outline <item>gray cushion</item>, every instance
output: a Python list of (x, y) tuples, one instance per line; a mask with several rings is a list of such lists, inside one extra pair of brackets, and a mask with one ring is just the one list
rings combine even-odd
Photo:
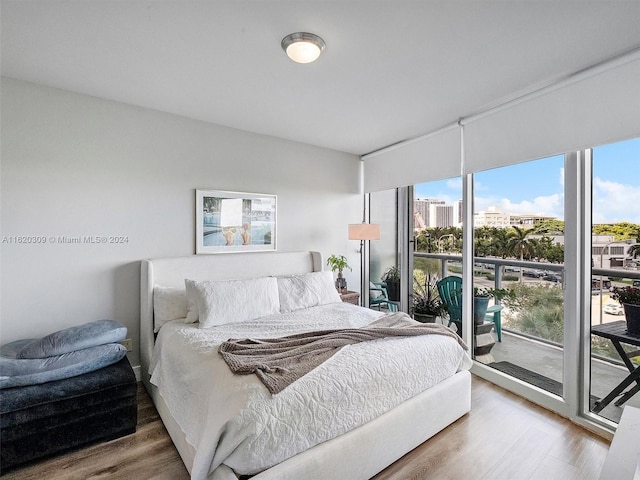
[(123, 345), (115, 343), (95, 346), (41, 359), (21, 359), (12, 357), (11, 352), (14, 348), (13, 344), (9, 344), (3, 347), (0, 359), (0, 389), (12, 387), (38, 384), (72, 377), (99, 369), (119, 361), (126, 355), (126, 349)]
[(27, 359), (34, 359), (51, 357), (91, 347), (112, 343), (120, 342), (126, 338), (127, 328), (115, 320), (100, 320), (68, 328), (55, 332), (42, 338), (29, 341), (17, 352), (16, 358)]

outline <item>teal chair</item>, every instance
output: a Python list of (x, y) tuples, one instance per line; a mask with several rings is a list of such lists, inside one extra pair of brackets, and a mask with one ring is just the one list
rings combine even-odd
[[(453, 323), (457, 326), (457, 331), (461, 333), (462, 327), (462, 278), (455, 276), (448, 276), (438, 282), (437, 286), (440, 297), (445, 305), (449, 314), (449, 327)], [(501, 342), (501, 315), (502, 305), (495, 305), (488, 307), (485, 316), (485, 320), (494, 323), (496, 333), (499, 342)]]
[(370, 282), (370, 288), (369, 286), (370, 296), (369, 304), (371, 308), (375, 306), (380, 310), (383, 305), (387, 305), (386, 306), (390, 312), (398, 312), (398, 304), (389, 300), (387, 291), (386, 287), (386, 283), (382, 282)]
[(457, 328), (457, 332), (460, 334), (462, 330), (462, 278), (455, 276), (447, 276), (437, 282), (437, 287), (441, 300), (445, 304), (449, 317), (449, 321), (448, 326), (455, 324)]
[(501, 342), (501, 311), (503, 307), (500, 305), (494, 305), (489, 307), (488, 306), (485, 316), (485, 321), (489, 321), (494, 323), (496, 333), (497, 333), (498, 342)]

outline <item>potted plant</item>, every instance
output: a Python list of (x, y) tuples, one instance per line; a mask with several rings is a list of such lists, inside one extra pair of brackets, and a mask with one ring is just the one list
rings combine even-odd
[(446, 314), (447, 310), (438, 293), (437, 286), (437, 277), (432, 279), (430, 274), (424, 275), (424, 279), (422, 282), (414, 275), (413, 296), (413, 313), (414, 319), (423, 323), (434, 323), (437, 317)]
[(626, 287), (615, 287), (613, 288), (611, 297), (623, 305), (627, 326), (628, 333), (632, 335), (640, 335), (640, 288), (628, 286)]
[(514, 294), (512, 290), (508, 289), (500, 289), (485, 287), (474, 287), (474, 304), (473, 315), (475, 324), (483, 324), (488, 306), (489, 299), (492, 297), (499, 301), (506, 297), (512, 297)]
[(390, 301), (400, 301), (400, 271), (397, 266), (391, 266), (382, 275), (381, 279), (386, 285), (388, 297)]
[(336, 255), (332, 254), (327, 260), (327, 265), (330, 266), (333, 272), (338, 271), (338, 276), (335, 285), (338, 290), (342, 292), (347, 290), (347, 284), (346, 280), (343, 276), (343, 271), (348, 268), (351, 272), (352, 270), (348, 263), (346, 257), (342, 255)]

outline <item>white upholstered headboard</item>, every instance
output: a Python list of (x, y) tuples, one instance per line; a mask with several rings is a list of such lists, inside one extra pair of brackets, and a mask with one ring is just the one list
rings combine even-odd
[(140, 319), (140, 343), (141, 375), (146, 387), (150, 388), (148, 371), (155, 341), (153, 315), (153, 286), (175, 287), (184, 288), (184, 278), (196, 280), (226, 280), (277, 275), (291, 275), (322, 271), (324, 266), (320, 252), (292, 252), (288, 253), (260, 252), (258, 253), (242, 253), (211, 255), (194, 255), (186, 257), (173, 257), (143, 260), (141, 264)]

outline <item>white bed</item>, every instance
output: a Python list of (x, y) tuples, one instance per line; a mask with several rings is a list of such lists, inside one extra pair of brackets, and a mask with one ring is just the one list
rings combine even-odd
[[(188, 470), (194, 479), (237, 479), (235, 472), (254, 474), (254, 479), (366, 479), (374, 475), (470, 410), (470, 379), (468, 357), (449, 359), (442, 371), (420, 370), (421, 364), (435, 363), (430, 352), (456, 342), (439, 335), (377, 341), (346, 347), (330, 359), (273, 397), (254, 375), (242, 376), (232, 374), (217, 352), (217, 345), (228, 338), (271, 337), (298, 333), (303, 321), (315, 328), (343, 325), (360, 327), (376, 319), (380, 313), (348, 304), (334, 303), (248, 322), (205, 329), (178, 319), (167, 323), (154, 334), (153, 287), (184, 288), (185, 278), (198, 281), (256, 278), (267, 276), (299, 275), (323, 270), (321, 256), (314, 252), (295, 253), (263, 253), (167, 258), (141, 261), (141, 357), (143, 381)], [(376, 359), (389, 356), (390, 348), (395, 352), (385, 375), (398, 384), (368, 386), (362, 395), (363, 379), (346, 379), (345, 371), (355, 362), (358, 371), (383, 363)], [(279, 419), (274, 427), (268, 427), (268, 419), (291, 411), (300, 412), (301, 405), (315, 413)], [(225, 397), (235, 383), (248, 399), (251, 409), (239, 400)], [(225, 414), (240, 412), (234, 421), (225, 421)], [(226, 382), (223, 390), (214, 388), (214, 380)], [(401, 352), (422, 351), (419, 357)], [(333, 418), (338, 410), (344, 418), (337, 421)], [(319, 385), (332, 385), (325, 393)], [(420, 348), (426, 342), (435, 347)], [(329, 380), (333, 374), (341, 380)]]

